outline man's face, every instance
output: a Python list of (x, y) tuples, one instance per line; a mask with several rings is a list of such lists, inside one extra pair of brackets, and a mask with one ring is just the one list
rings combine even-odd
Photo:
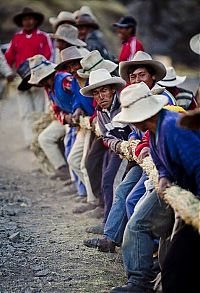
[(31, 31), (36, 28), (38, 22), (34, 17), (30, 16), (25, 16), (24, 18), (23, 16), (22, 22), (22, 26), (24, 30), (28, 32)]
[(148, 125), (148, 120), (145, 120), (145, 121), (133, 123), (133, 127), (134, 126), (138, 129), (143, 132), (146, 132), (149, 128), (148, 129), (149, 123)]
[(131, 27), (127, 28), (122, 28), (118, 27), (117, 29), (116, 27), (116, 31), (119, 38), (122, 42), (124, 42), (128, 40), (132, 34), (132, 29)]
[(92, 28), (88, 26), (79, 26), (78, 28), (79, 36), (79, 40), (80, 38), (83, 42), (85, 40), (89, 32), (90, 33), (92, 30)]
[(66, 70), (70, 73), (75, 77), (78, 77), (77, 72), (81, 67), (80, 60), (74, 60), (70, 62), (66, 65)]
[(103, 109), (106, 109), (110, 108), (111, 105), (113, 100), (113, 96), (115, 92), (115, 90), (111, 85), (107, 85), (98, 88), (94, 90), (93, 91), (93, 96), (96, 101), (98, 106)]
[(61, 51), (71, 46), (72, 45), (68, 43), (63, 40), (57, 39), (56, 40), (56, 46), (59, 50), (60, 51)]
[(144, 82), (150, 89), (154, 86), (155, 80), (155, 75), (151, 75), (145, 67), (140, 67), (142, 68), (138, 68), (129, 73), (129, 79), (131, 84), (135, 84), (137, 83)]
[(55, 74), (52, 74), (48, 76), (40, 81), (39, 86), (45, 87), (48, 88), (52, 88), (52, 87), (54, 83), (54, 78)]

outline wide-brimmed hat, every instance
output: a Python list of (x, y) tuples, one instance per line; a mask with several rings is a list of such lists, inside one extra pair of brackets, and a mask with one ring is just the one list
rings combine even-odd
[(121, 108), (122, 108), (121, 112), (114, 117), (112, 121), (123, 123), (132, 123), (141, 122), (146, 120), (150, 118), (159, 112), (164, 106), (168, 104), (168, 98), (163, 95), (158, 95), (152, 94), (148, 86), (143, 82), (138, 83), (130, 85), (123, 90), (120, 95)]
[(137, 23), (135, 19), (136, 18), (134, 18), (131, 16), (124, 16), (120, 18), (118, 22), (114, 23), (113, 26), (116, 27), (123, 28), (136, 27)]
[(129, 78), (128, 71), (129, 68), (135, 65), (146, 65), (152, 67), (155, 71), (155, 75), (156, 81), (162, 80), (165, 76), (166, 74), (166, 70), (164, 65), (160, 62), (152, 59), (152, 58), (148, 53), (141, 51), (136, 52), (136, 53), (131, 61), (126, 61), (120, 62), (119, 67), (119, 72), (121, 77), (128, 82), (129, 82)]
[(55, 34), (50, 34), (51, 38), (55, 39), (62, 40), (72, 45), (82, 47), (87, 46), (87, 44), (83, 41), (78, 38), (78, 29), (72, 25), (68, 24), (63, 24), (59, 26), (56, 31)]
[(166, 75), (163, 79), (158, 82), (159, 85), (167, 87), (172, 87), (177, 86), (185, 81), (186, 77), (187, 76), (180, 76), (176, 75), (176, 72), (174, 68), (173, 67), (169, 67), (167, 68), (166, 69)]
[(57, 17), (51, 17), (49, 18), (49, 22), (51, 23), (55, 30), (59, 25), (60, 25), (64, 23), (69, 23), (67, 24), (75, 25), (75, 18), (73, 13), (66, 11), (61, 11), (58, 15)]
[(28, 59), (31, 72), (31, 77), (28, 83), (35, 85), (37, 85), (45, 78), (55, 72), (55, 70), (56, 64), (53, 63), (49, 61), (42, 55), (36, 55)]
[(77, 71), (77, 73), (80, 77), (84, 78), (88, 78), (91, 71), (93, 71), (102, 68), (107, 69), (111, 74), (118, 66), (117, 64), (109, 60), (106, 60), (103, 58), (98, 50), (95, 50), (91, 52), (85, 57), (80, 61), (82, 68)]
[(25, 61), (18, 67), (17, 72), (22, 79), (21, 83), (18, 86), (18, 90), (23, 91), (29, 90), (32, 86), (32, 85), (28, 83), (29, 79), (30, 79), (31, 73), (29, 65), (29, 61), (27, 60)]
[(56, 70), (60, 70), (64, 67), (70, 62), (74, 60), (80, 60), (86, 56), (88, 53), (89, 55), (89, 50), (88, 50), (85, 48), (78, 48), (75, 46), (71, 46), (61, 51), (60, 55), (61, 57), (61, 61), (63, 61), (56, 66)]
[(98, 69), (96, 70), (91, 72), (89, 76), (89, 85), (85, 87), (83, 87), (80, 91), (82, 95), (92, 97), (93, 95), (93, 90), (100, 87), (107, 85), (113, 85), (116, 90), (120, 90), (125, 87), (126, 84), (124, 80), (119, 77), (112, 77), (108, 70), (104, 69)]
[(94, 28), (97, 29), (99, 28), (99, 26), (94, 18), (90, 17), (92, 16), (88, 14), (81, 14), (83, 15), (78, 15), (76, 19), (76, 25), (77, 27), (84, 26), (89, 26)]
[(200, 33), (199, 33), (195, 35), (190, 39), (190, 47), (192, 51), (199, 55), (200, 55)]
[(17, 14), (13, 17), (13, 20), (16, 25), (20, 27), (22, 26), (22, 19), (27, 16), (33, 16), (38, 22), (37, 26), (40, 26), (44, 20), (44, 15), (42, 13), (34, 11), (34, 10), (28, 7), (26, 7), (22, 10), (23, 11)]

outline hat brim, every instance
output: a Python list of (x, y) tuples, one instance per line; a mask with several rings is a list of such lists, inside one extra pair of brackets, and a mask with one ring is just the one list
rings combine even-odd
[(97, 23), (89, 22), (83, 22), (79, 23), (76, 23), (76, 27), (85, 26), (93, 27), (95, 29), (99, 29), (99, 25)]
[(23, 17), (29, 16), (33, 16), (36, 20), (37, 18), (38, 23), (37, 26), (39, 26), (43, 23), (44, 19), (44, 15), (42, 13), (36, 12), (23, 12), (25, 13), (20, 13), (14, 16), (13, 19), (14, 22), (17, 26), (22, 27), (22, 21)]
[(187, 76), (176, 76), (176, 79), (171, 81), (160, 80), (158, 83), (160, 85), (166, 87), (172, 87), (177, 86), (185, 81), (186, 77)]
[(79, 57), (77, 58), (72, 58), (62, 62), (58, 64), (55, 68), (57, 70), (61, 70), (66, 66), (68, 66), (66, 65), (72, 61), (76, 60), (80, 60), (84, 57)]
[(66, 19), (68, 18), (64, 19), (59, 19), (55, 17), (50, 17), (49, 19), (49, 23), (55, 28), (53, 29), (57, 29), (58, 26), (65, 23), (70, 24), (75, 26), (75, 20), (71, 18), (70, 20), (70, 18)]
[(30, 75), (26, 77), (20, 82), (20, 83), (17, 88), (18, 88), (19, 91), (26, 91), (30, 89), (33, 85), (29, 84), (28, 82), (30, 78), (31, 75)]
[[(92, 71), (102, 68), (108, 70), (110, 74), (111, 73), (118, 67), (118, 64), (115, 63), (109, 60), (103, 60), (100, 64), (100, 66), (97, 66), (93, 67)], [(83, 78), (87, 79), (89, 77), (91, 70), (89, 71), (83, 71), (85, 70), (81, 68), (81, 69), (78, 70), (77, 73), (81, 78)]]
[(125, 24), (115, 23), (114, 22), (113, 27), (118, 28), (127, 28), (134, 27), (134, 25), (132, 24)]
[(34, 85), (38, 85), (42, 80), (50, 75), (55, 72), (57, 71), (55, 69), (56, 65), (57, 64), (51, 64), (51, 68), (48, 68), (48, 71), (47, 69), (47, 67), (41, 75), (37, 74), (37, 77), (36, 75), (32, 75), (31, 73), (31, 77), (29, 81), (28, 82), (29, 84)]
[(156, 81), (160, 81), (161, 80), (165, 77), (166, 73), (166, 69), (164, 65), (160, 62), (155, 60), (143, 60), (141, 61), (128, 61), (120, 62), (119, 67), (119, 73), (120, 75), (125, 81), (130, 82), (128, 72), (127, 74), (129, 66), (139, 65), (143, 65), (143, 66), (147, 65), (152, 67), (155, 71), (155, 75)]
[(190, 42), (189, 42), (191, 50), (195, 53), (199, 55), (200, 55), (200, 33), (195, 35), (190, 39)]
[(72, 45), (74, 45), (80, 47), (84, 47), (88, 45), (83, 41), (78, 39), (73, 40), (75, 39), (72, 39), (60, 36), (61, 35), (54, 34), (50, 34), (50, 37), (53, 39), (61, 40), (66, 42)]
[(126, 83), (119, 77), (112, 77), (110, 78), (92, 85), (87, 86), (81, 89), (80, 91), (82, 95), (90, 97), (93, 97), (93, 90), (102, 86), (111, 85), (113, 85), (116, 90), (121, 90), (125, 87)]
[(125, 123), (123, 124), (130, 123), (135, 123), (142, 122), (152, 117), (160, 111), (164, 106), (168, 104), (168, 99), (166, 96), (162, 95), (158, 95), (154, 96), (151, 96), (147, 98), (149, 99), (142, 99), (138, 101), (133, 105), (125, 108), (123, 106), (121, 112), (116, 115), (113, 119), (114, 122)]

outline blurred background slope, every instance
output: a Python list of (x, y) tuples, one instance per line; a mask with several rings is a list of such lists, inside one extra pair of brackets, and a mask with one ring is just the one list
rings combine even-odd
[(138, 26), (137, 35), (142, 41), (147, 52), (156, 55), (166, 55), (171, 56), (174, 64), (181, 64), (196, 68), (199, 66), (199, 56), (192, 52), (189, 47), (189, 41), (192, 36), (200, 31), (200, 0), (167, 0), (163, 1), (157, 0), (123, 0), (119, 1), (115, 0), (94, 0), (88, 1), (74, 0), (70, 1), (64, 0), (44, 0), (40, 1), (34, 0), (0, 0), (0, 40), (1, 44), (8, 43), (13, 35), (18, 29), (12, 22), (12, 17), (25, 6), (29, 6), (41, 12), (45, 15), (45, 22), (41, 28), (47, 32), (51, 32), (52, 28), (48, 21), (49, 16), (56, 16), (62, 10), (73, 11), (78, 10), (81, 6), (86, 5), (90, 6), (98, 21), (106, 39), (107, 46), (113, 54), (117, 55), (120, 48), (120, 44), (117, 37), (113, 32), (112, 23), (118, 20), (120, 16), (125, 14), (134, 16), (138, 22)]

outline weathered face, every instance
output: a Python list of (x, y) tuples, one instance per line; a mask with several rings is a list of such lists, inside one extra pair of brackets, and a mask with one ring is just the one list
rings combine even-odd
[(78, 77), (77, 72), (81, 67), (80, 60), (74, 60), (70, 62), (69, 62), (66, 67), (68, 72), (72, 74), (74, 77)]
[(117, 29), (116, 27), (117, 36), (118, 34), (119, 39), (123, 42), (128, 40), (132, 34), (132, 29), (131, 27), (127, 28), (122, 28), (118, 27)]
[(32, 16), (25, 16), (24, 18), (23, 16), (22, 22), (22, 26), (25, 31), (31, 31), (36, 28), (38, 21)]
[(84, 26), (79, 26), (78, 28), (79, 36), (79, 40), (80, 38), (83, 42), (85, 40), (89, 32), (91, 32), (92, 28), (88, 26), (86, 26), (82, 25)]
[(108, 109), (111, 105), (113, 100), (113, 96), (115, 92), (115, 89), (110, 85), (106, 85), (108, 86), (103, 86), (98, 88), (94, 90), (93, 91), (93, 96), (96, 101), (98, 106), (103, 109)]
[(59, 50), (60, 51), (61, 51), (71, 46), (72, 45), (68, 43), (63, 40), (57, 39), (56, 42), (56, 46)]
[(54, 73), (50, 75), (40, 81), (39, 86), (45, 87), (48, 88), (52, 88), (52, 87), (54, 83), (54, 78), (55, 74)]
[(138, 83), (143, 82), (151, 89), (153, 86), (155, 82), (155, 75), (151, 75), (145, 67), (140, 67), (142, 68), (138, 68), (129, 73), (129, 79), (131, 84), (135, 84)]
[(143, 132), (147, 131), (149, 129), (148, 126), (148, 120), (145, 120), (145, 121), (134, 123), (133, 122), (133, 126), (134, 126), (138, 129)]

